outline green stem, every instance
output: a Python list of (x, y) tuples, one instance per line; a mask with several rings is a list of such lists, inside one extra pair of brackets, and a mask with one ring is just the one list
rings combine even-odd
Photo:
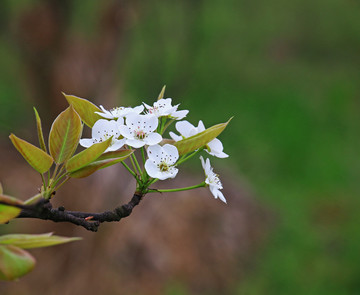
[(138, 175), (139, 173), (136, 168), (136, 166), (133, 159), (132, 155), (129, 157), (134, 171), (136, 172), (134, 173)]
[(146, 162), (145, 156), (144, 147), (141, 147), (142, 161), (143, 159), (143, 165), (145, 165), (145, 160)]
[(58, 182), (65, 176), (67, 176), (67, 175), (65, 172), (64, 174), (57, 178), (51, 185), (51, 189), (54, 189)]
[(172, 192), (183, 191), (190, 190), (206, 186), (206, 184), (207, 183), (203, 182), (197, 185), (192, 186), (183, 188), (169, 189), (150, 189), (147, 191), (148, 193), (159, 192)]
[[(61, 186), (65, 184), (70, 178), (70, 176), (67, 176), (64, 181), (57, 186), (54, 190), (55, 191), (59, 190)], [(66, 175), (65, 173), (64, 175)]]
[(122, 162), (121, 162), (126, 169), (136, 178), (137, 178), (137, 177), (136, 173), (132, 170), (131, 169), (126, 163), (125, 164), (123, 160)]
[(166, 119), (167, 118), (163, 117), (161, 119), (161, 125), (160, 134), (162, 135), (163, 134), (166, 121)]
[(52, 175), (51, 179), (53, 180), (55, 177), (57, 173), (58, 167), (59, 169), (59, 164), (57, 164), (56, 163), (55, 168)]
[(177, 165), (179, 165), (184, 162), (191, 158), (202, 151), (202, 149), (203, 151), (205, 147), (201, 147), (203, 148), (200, 148), (188, 156), (180, 159), (176, 164)]
[(164, 127), (162, 131), (162, 133), (166, 131), (166, 130), (175, 120), (176, 119), (171, 119), (173, 120), (168, 121)]
[(148, 183), (147, 182), (147, 187), (158, 181), (160, 179), (155, 178), (154, 179), (150, 179)]
[(140, 176), (141, 175), (142, 175), (141, 171), (142, 171), (136, 157), (134, 153), (132, 153), (131, 156), (132, 156), (138, 170)]
[(40, 174), (42, 179), (44, 190), (46, 186), (47, 185), (45, 181), (44, 175), (41, 173)]

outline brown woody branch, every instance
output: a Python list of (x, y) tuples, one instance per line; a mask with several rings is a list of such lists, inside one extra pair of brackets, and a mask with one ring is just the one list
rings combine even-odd
[(51, 220), (54, 222), (69, 222), (73, 224), (81, 226), (88, 230), (95, 232), (97, 231), (101, 223), (106, 222), (112, 222), (119, 221), (132, 213), (133, 208), (139, 204), (144, 194), (137, 192), (135, 192), (131, 200), (126, 204), (117, 207), (113, 210), (100, 213), (92, 213), (73, 211), (68, 211), (63, 207), (53, 208), (51, 203), (47, 200), (43, 199), (32, 205), (14, 205), (17, 207), (22, 209), (17, 218), (33, 218), (47, 220)]

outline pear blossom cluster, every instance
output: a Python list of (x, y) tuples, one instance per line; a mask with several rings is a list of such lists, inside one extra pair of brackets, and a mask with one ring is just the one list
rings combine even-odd
[[(179, 104), (173, 106), (171, 98), (160, 98), (151, 105), (144, 103), (142, 105), (134, 107), (116, 107), (111, 109), (107, 109), (100, 105), (99, 111), (95, 113), (102, 117), (92, 126), (91, 138), (86, 138), (80, 139), (80, 145), (87, 148), (95, 144), (106, 140), (112, 138), (109, 146), (105, 152), (116, 151), (123, 148), (141, 149), (143, 160), (143, 172), (137, 161), (136, 156), (132, 155), (131, 162), (132, 160), (133, 170), (123, 163), (131, 173), (135, 176), (138, 183), (144, 187), (147, 187), (159, 180), (163, 180), (171, 178), (175, 178), (179, 171), (178, 166), (194, 154), (205, 150), (209, 155), (220, 158), (225, 158), (229, 156), (223, 152), (223, 145), (218, 138), (213, 139), (200, 149), (196, 150), (190, 155), (183, 155), (179, 156), (179, 151), (174, 143), (193, 136), (206, 130), (202, 121), (200, 120), (197, 127), (184, 119), (190, 111), (186, 110), (178, 110)], [(223, 188), (217, 174), (214, 173), (209, 158), (205, 160), (200, 156), (206, 179), (202, 184), (196, 187), (207, 186), (214, 197), (226, 203), (226, 199), (220, 190)], [(179, 133), (169, 132), (170, 139), (164, 137), (164, 133), (168, 126), (176, 120), (175, 129)]]

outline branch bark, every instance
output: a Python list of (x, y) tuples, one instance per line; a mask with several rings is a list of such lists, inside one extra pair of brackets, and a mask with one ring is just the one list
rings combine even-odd
[(81, 226), (90, 231), (96, 232), (101, 224), (104, 222), (117, 222), (131, 214), (134, 207), (139, 204), (143, 196), (143, 194), (139, 192), (135, 192), (131, 200), (126, 204), (117, 207), (113, 210), (100, 213), (96, 213), (73, 211), (68, 211), (63, 207), (53, 208), (50, 201), (43, 199), (33, 205), (16, 205), (16, 207), (21, 208), (21, 212), (16, 218), (33, 218), (47, 220), (51, 220), (54, 222), (69, 222), (76, 225)]

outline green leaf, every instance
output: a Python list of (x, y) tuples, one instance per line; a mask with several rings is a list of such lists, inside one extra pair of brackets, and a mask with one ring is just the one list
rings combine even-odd
[[(122, 151), (112, 152), (106, 153), (99, 157), (99, 159), (95, 162), (91, 163), (88, 165), (82, 168), (71, 173), (70, 174), (69, 176), (75, 178), (83, 178), (88, 176), (99, 170), (113, 165), (119, 163), (123, 161), (133, 153), (133, 150), (124, 150)], [(108, 158), (106, 157), (111, 157), (109, 156), (117, 157), (115, 158)]]
[(36, 120), (37, 128), (37, 132), (40, 146), (43, 151), (47, 153), (47, 151), (45, 143), (42, 129), (40, 116), (39, 115), (35, 107), (32, 109), (34, 109)]
[(61, 164), (70, 158), (73, 154), (78, 145), (79, 141), (82, 131), (82, 127), (81, 120), (79, 116), (71, 106), (70, 106), (57, 117), (53, 123), (50, 131), (49, 138), (49, 147), (50, 153), (57, 164)]
[(81, 240), (81, 238), (75, 237), (70, 238), (66, 237), (57, 236), (53, 236), (53, 233), (48, 233), (44, 234), (12, 234), (0, 236), (0, 245), (12, 245), (24, 249), (44, 247), (67, 243), (72, 241)]
[(160, 141), (159, 145), (164, 146), (162, 145), (169, 144), (174, 145), (176, 141), (172, 139), (164, 138), (163, 138), (161, 142)]
[(3, 224), (16, 217), (20, 214), (21, 210), (20, 208), (14, 207), (14, 206), (18, 205), (23, 204), (22, 201), (18, 200), (15, 198), (8, 196), (0, 194), (0, 202), (3, 204), (0, 204), (0, 224)]
[(26, 251), (17, 247), (10, 245), (0, 245), (0, 279), (5, 280), (13, 280), (18, 278), (28, 273), (34, 268), (35, 264), (35, 259)]
[(103, 142), (99, 143), (93, 145), (81, 152), (72, 157), (66, 164), (66, 169), (68, 172), (72, 172), (76, 170), (80, 169), (92, 162), (96, 160), (110, 145), (112, 140), (112, 137)]
[(208, 143), (214, 139), (220, 134), (221, 134), (231, 120), (233, 118), (231, 118), (225, 123), (223, 123), (215, 125), (207, 129), (202, 132), (190, 137), (184, 139), (173, 143), (177, 148), (180, 156), (181, 155), (186, 154), (204, 146)]
[(99, 115), (94, 112), (103, 112), (98, 107), (89, 101), (85, 99), (63, 93), (69, 104), (72, 105), (75, 110), (79, 115), (84, 123), (91, 128), (92, 128), (96, 121), (100, 119), (104, 119)]
[(47, 172), (50, 168), (53, 162), (53, 160), (47, 153), (35, 146), (17, 137), (13, 134), (12, 133), (9, 137), (15, 147), (21, 154), (30, 165), (37, 171), (41, 173), (43, 173)]
[(164, 96), (165, 91), (166, 87), (166, 85), (164, 85), (159, 95), (157, 100), (159, 100), (163, 98)]
[(135, 150), (125, 149), (123, 150), (121, 150), (109, 152), (103, 154), (96, 160), (99, 161), (111, 159), (116, 159), (120, 158), (123, 160), (130, 156), (134, 151)]

